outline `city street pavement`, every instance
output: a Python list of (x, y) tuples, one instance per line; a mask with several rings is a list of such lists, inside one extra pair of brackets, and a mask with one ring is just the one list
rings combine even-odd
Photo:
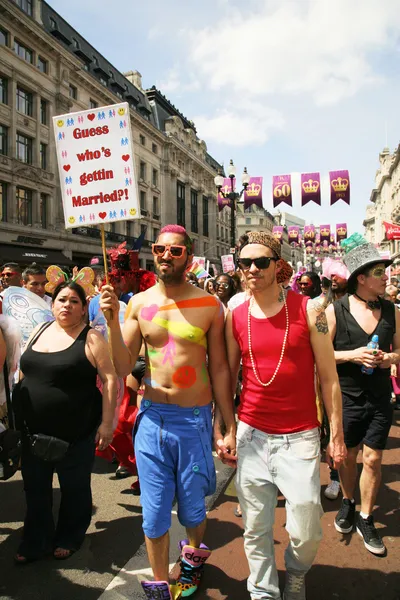
[[(94, 515), (83, 549), (66, 562), (57, 562), (51, 558), (22, 567), (15, 567), (12, 560), (21, 530), (24, 505), (22, 483), (19, 476), (0, 484), (0, 600), (119, 600), (143, 598), (139, 581), (149, 576), (148, 563), (143, 543), (139, 497), (132, 495), (129, 489), (132, 478), (117, 481), (113, 474), (115, 467), (97, 459), (93, 477)], [(307, 600), (400, 600), (400, 412), (396, 411), (383, 466), (383, 481), (375, 517), (388, 549), (387, 557), (377, 558), (366, 551), (358, 534), (342, 536), (333, 528), (333, 520), (341, 500), (330, 502), (323, 497), (324, 514), (323, 522), (324, 537), (314, 565), (307, 578)], [(246, 585), (248, 569), (243, 550), (242, 521), (233, 515), (236, 499), (231, 470), (216, 462), (218, 473), (218, 489), (214, 497), (209, 499), (209, 522), (205, 542), (214, 550), (206, 567), (202, 587), (194, 597), (198, 600), (249, 600)], [(279, 497), (274, 534), (277, 565), (282, 584), (284, 577), (283, 553), (287, 543), (283, 498)], [(176, 574), (175, 562), (178, 557), (177, 541), (184, 536), (173, 510), (172, 519), (170, 559), (172, 574)], [(322, 492), (329, 479), (327, 467), (324, 463), (321, 467)], [(56, 505), (59, 499), (58, 489), (55, 494)]]

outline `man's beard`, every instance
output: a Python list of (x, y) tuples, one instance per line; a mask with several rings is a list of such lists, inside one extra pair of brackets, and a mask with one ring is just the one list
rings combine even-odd
[(180, 267), (176, 267), (172, 261), (168, 263), (165, 260), (163, 264), (171, 264), (172, 268), (169, 272), (163, 272), (160, 268), (160, 266), (156, 261), (155, 266), (159, 280), (163, 282), (164, 284), (169, 285), (173, 285), (183, 283), (183, 278), (187, 267), (186, 263)]

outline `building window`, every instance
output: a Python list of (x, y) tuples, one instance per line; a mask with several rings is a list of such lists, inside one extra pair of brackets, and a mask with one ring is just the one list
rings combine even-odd
[(5, 125), (0, 125), (0, 154), (3, 155), (8, 155), (8, 129)]
[(131, 237), (132, 237), (132, 223), (130, 221), (126, 221), (126, 236)]
[(8, 46), (9, 44), (9, 33), (5, 30), (2, 28), (0, 28), (0, 45), (3, 45)]
[(46, 125), (48, 124), (47, 111), (47, 101), (43, 99), (41, 99), (40, 104), (40, 120), (41, 124)]
[(217, 223), (216, 228), (216, 234), (218, 240), (219, 238), (219, 226)]
[(48, 205), (48, 198), (46, 194), (41, 193), (40, 196), (40, 218), (41, 226), (43, 229), (47, 229), (47, 225), (48, 221), (47, 217)]
[(4, 104), (8, 104), (8, 80), (4, 77), (0, 76), (0, 102)]
[(245, 218), (245, 224), (247, 225), (251, 225), (251, 218)]
[(23, 225), (32, 225), (32, 191), (22, 188), (17, 187), (16, 192), (17, 218), (17, 223)]
[(33, 97), (32, 93), (26, 91), (21, 88), (17, 87), (16, 98), (17, 110), (22, 113), (28, 116), (32, 116), (33, 112)]
[(140, 137), (140, 144), (143, 146), (147, 145), (146, 144), (146, 139), (144, 135), (140, 134), (139, 139)]
[(49, 19), (50, 25), (52, 29), (57, 30), (58, 28), (57, 23), (54, 18), (50, 17)]
[(107, 87), (108, 83), (106, 79), (102, 76), (100, 74), (99, 79), (100, 83), (104, 86)]
[(147, 215), (147, 205), (146, 192), (144, 191), (140, 191), (140, 207), (142, 214)]
[(71, 84), (69, 86), (69, 96), (75, 100), (77, 99), (77, 88)]
[(21, 161), (28, 164), (32, 164), (32, 139), (21, 134), (17, 133), (16, 140), (16, 158)]
[(208, 197), (204, 196), (203, 197), (203, 235), (208, 237), (209, 235), (209, 227), (208, 210), (208, 206), (209, 202), (208, 201)]
[(17, 40), (14, 40), (14, 50), (19, 57), (23, 59), (32, 64), (33, 64), (33, 51)]
[(48, 61), (43, 58), (39, 56), (38, 58), (38, 62), (37, 66), (40, 72), (41, 71), (43, 73), (47, 73), (48, 71)]
[(92, 109), (94, 109), (98, 107), (98, 102), (97, 102), (94, 100), (90, 98), (89, 107)]
[(139, 178), (143, 180), (144, 182), (146, 179), (146, 163), (142, 161), (140, 163), (140, 169)]
[(3, 182), (0, 182), (0, 221), (3, 222), (7, 222), (7, 184)]
[(152, 172), (152, 182), (153, 186), (158, 187), (158, 173), (157, 169), (153, 169)]
[(33, 7), (32, 9), (33, 0), (14, 0), (19, 7), (25, 12), (32, 17), (33, 13)]
[(152, 152), (155, 154), (159, 153), (158, 152), (158, 148), (156, 144), (154, 143), (152, 143)]
[(177, 181), (177, 224), (185, 227), (185, 185)]
[(93, 63), (95, 66), (99, 66), (99, 62), (97, 56), (93, 55)]
[(160, 229), (158, 228), (153, 228), (153, 240), (154, 242), (158, 239), (160, 231)]
[(115, 233), (116, 231), (116, 224), (115, 222), (111, 222), (110, 224), (109, 222), (109, 230), (111, 233)]
[(198, 195), (196, 191), (192, 190), (191, 191), (191, 231), (195, 233), (198, 233)]
[(145, 238), (147, 227), (146, 225), (142, 224), (141, 223), (140, 230), (140, 235), (144, 238)]
[(74, 37), (72, 37), (72, 44), (75, 49), (79, 49), (80, 48), (79, 41)]
[(158, 219), (160, 218), (159, 203), (159, 199), (157, 196), (153, 196), (153, 217), (154, 219)]
[(46, 170), (47, 168), (47, 145), (43, 143), (40, 143), (40, 163), (41, 169)]

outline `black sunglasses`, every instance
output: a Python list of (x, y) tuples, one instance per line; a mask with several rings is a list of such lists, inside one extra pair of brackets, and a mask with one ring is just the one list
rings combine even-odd
[(279, 258), (273, 257), (269, 257), (261, 256), (263, 257), (251, 258), (239, 258), (238, 261), (239, 267), (243, 270), (249, 270), (253, 262), (257, 269), (268, 269), (270, 265), (271, 261), (276, 261), (275, 262), (279, 260)]

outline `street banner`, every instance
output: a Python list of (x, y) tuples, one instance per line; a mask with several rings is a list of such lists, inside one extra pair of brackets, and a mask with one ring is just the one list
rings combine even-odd
[(320, 174), (316, 172), (317, 173), (307, 173), (301, 174), (301, 205), (304, 206), (308, 203), (312, 201), (321, 206), (321, 195)]
[(340, 244), (341, 240), (346, 239), (347, 237), (347, 223), (339, 223), (341, 224), (336, 224), (336, 240), (337, 244)]
[(324, 246), (328, 246), (330, 242), (331, 232), (331, 230), (330, 225), (320, 225), (320, 240), (321, 242)]
[(330, 236), (330, 240), (329, 247), (330, 251), (335, 252), (337, 248), (335, 241), (335, 237), (333, 233), (332, 232)]
[(304, 228), (304, 241), (307, 242), (309, 241), (314, 242), (315, 238), (315, 226), (313, 225), (305, 225)]
[(194, 256), (193, 259), (193, 263), (196, 263), (206, 270), (206, 261), (205, 257)]
[(289, 226), (288, 229), (288, 238), (289, 244), (299, 244), (299, 226)]
[(223, 273), (229, 273), (236, 270), (235, 269), (234, 258), (232, 254), (227, 254), (229, 255), (222, 255), (221, 257), (222, 269)]
[(331, 206), (335, 203), (340, 200), (342, 200), (348, 204), (350, 204), (350, 185), (349, 170), (340, 170), (338, 171), (330, 171), (329, 174), (330, 183), (331, 199)]
[[(225, 206), (231, 206), (231, 203), (229, 198), (224, 198), (222, 194), (221, 191), (225, 194), (228, 194), (232, 192), (231, 184), (231, 180), (228, 176), (228, 178), (224, 178), (224, 183), (221, 189), (220, 193), (219, 191), (217, 197), (219, 212), (221, 212)], [(233, 185), (235, 191), (236, 185), (236, 178), (233, 179)]]
[(73, 228), (83, 224), (88, 226), (140, 218), (140, 212), (133, 156), (132, 133), (130, 123), (129, 106), (126, 102), (113, 105), (53, 117), (53, 121), (65, 223), (66, 228)]
[(263, 177), (251, 177), (249, 184), (246, 189), (244, 193), (244, 208), (245, 210), (254, 204), (262, 208), (262, 187)]
[(383, 224), (385, 228), (386, 239), (389, 240), (400, 240), (400, 224), (396, 224), (389, 222), (383, 221)]
[(311, 254), (313, 251), (313, 245), (312, 241), (306, 241), (305, 244), (306, 253), (309, 254)]
[(321, 252), (321, 246), (318, 242), (318, 245), (316, 242), (315, 247), (315, 252), (316, 254), (320, 254)]
[(283, 243), (283, 226), (273, 226), (272, 232), (273, 236), (275, 236), (277, 240), (279, 240), (282, 245)]
[(292, 197), (291, 178), (291, 174), (274, 176), (273, 175), (272, 185), (273, 199), (273, 203), (274, 207), (278, 206), (280, 203), (284, 202), (291, 206), (292, 206)]

